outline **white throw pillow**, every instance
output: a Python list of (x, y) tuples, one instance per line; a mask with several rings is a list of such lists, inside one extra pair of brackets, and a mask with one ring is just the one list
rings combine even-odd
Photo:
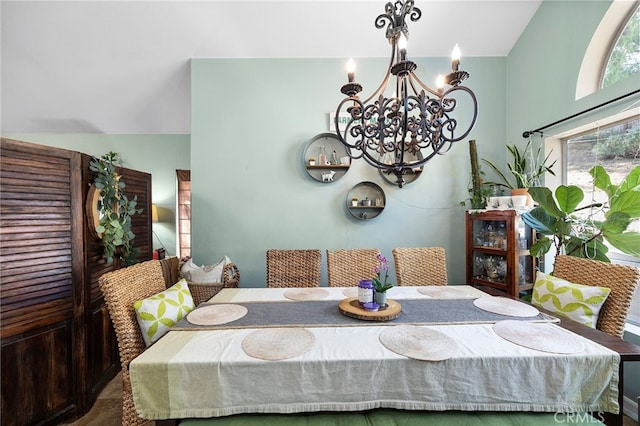
[(196, 265), (193, 261), (191, 257), (185, 262), (182, 264), (180, 271), (180, 277), (185, 279), (190, 280), (190, 272), (197, 269), (200, 269), (200, 266)]
[(145, 299), (134, 302), (134, 308), (136, 312), (136, 316), (142, 333), (145, 344), (149, 346), (165, 334), (173, 326), (195, 308), (194, 302), (186, 281), (182, 279), (176, 284), (164, 291)]
[(571, 319), (588, 326), (595, 328), (600, 310), (611, 290), (605, 287), (590, 286), (572, 283), (568, 281), (539, 272), (537, 272), (536, 279), (533, 290), (532, 299), (532, 304), (543, 308), (557, 314)]
[(226, 264), (231, 262), (229, 258), (226, 255), (221, 261), (216, 264), (212, 265), (205, 265), (198, 269), (190, 270), (190, 279), (187, 279), (191, 282), (200, 284), (217, 283), (221, 283), (222, 281), (223, 269)]

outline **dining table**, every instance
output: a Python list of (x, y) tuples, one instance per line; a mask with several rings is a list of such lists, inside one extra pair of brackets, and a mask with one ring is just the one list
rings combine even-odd
[[(519, 301), (493, 295), (472, 286), (396, 286), (388, 291), (388, 304), (372, 312), (360, 308), (357, 287), (273, 288), (226, 288), (199, 306), (129, 364), (134, 403), (140, 416), (149, 420), (221, 417), (239, 414), (348, 412), (387, 408), (404, 410), (578, 413), (582, 412), (620, 414), (621, 352), (596, 330), (587, 337), (563, 325), (566, 321)], [(395, 303), (401, 311), (396, 315), (384, 311)]]

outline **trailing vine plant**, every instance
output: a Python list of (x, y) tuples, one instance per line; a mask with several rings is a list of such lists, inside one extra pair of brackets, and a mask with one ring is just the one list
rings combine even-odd
[(136, 214), (142, 213), (142, 209), (136, 209), (137, 203), (137, 196), (129, 200), (123, 191), (126, 186), (117, 172), (115, 163), (119, 161), (118, 153), (110, 152), (99, 158), (94, 157), (89, 166), (90, 170), (95, 173), (94, 184), (100, 193), (97, 205), (100, 216), (100, 222), (94, 229), (101, 239), (104, 249), (103, 256), (108, 264), (112, 264), (116, 254), (126, 266), (137, 262), (137, 258), (140, 254), (140, 249), (133, 247), (134, 234), (131, 229), (131, 217)]

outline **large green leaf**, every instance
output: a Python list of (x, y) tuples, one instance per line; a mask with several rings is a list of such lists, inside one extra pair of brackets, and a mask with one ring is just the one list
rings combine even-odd
[(614, 197), (610, 201), (610, 208), (605, 215), (607, 217), (616, 212), (622, 212), (628, 214), (632, 218), (636, 218), (640, 217), (640, 191), (625, 191)]
[(553, 195), (550, 189), (545, 187), (532, 187), (528, 189), (528, 191), (532, 198), (545, 210), (551, 215), (557, 218), (561, 218), (566, 215), (560, 209), (557, 205), (553, 197)]
[(640, 233), (630, 231), (630, 232), (619, 233), (609, 234), (605, 236), (607, 241), (614, 247), (625, 253), (636, 257), (640, 257)]
[(601, 223), (601, 228), (606, 236), (610, 233), (621, 233), (625, 231), (630, 223), (631, 219), (627, 213), (621, 212), (614, 212), (608, 215), (605, 221)]
[(537, 231), (545, 235), (550, 235), (555, 233), (557, 226), (557, 219), (547, 213), (542, 207), (537, 207), (523, 214), (522, 218), (525, 223)]
[(535, 257), (539, 257), (547, 253), (550, 249), (552, 244), (552, 240), (546, 236), (541, 238), (533, 244), (530, 248), (530, 254)]
[(608, 248), (603, 242), (602, 236), (599, 236), (591, 240), (585, 241), (577, 237), (571, 237), (566, 240), (565, 252), (573, 256), (598, 260), (605, 262), (610, 262), (609, 258), (606, 255)]
[(584, 199), (584, 194), (582, 190), (578, 187), (573, 185), (567, 186), (561, 185), (556, 189), (555, 194), (560, 210), (568, 214), (574, 212), (579, 203)]
[(602, 166), (598, 165), (591, 169), (589, 173), (590, 173), (593, 178), (594, 185), (605, 192), (610, 199), (615, 193), (617, 187), (611, 183), (611, 180), (609, 175)]
[(625, 180), (620, 184), (619, 189), (621, 192), (626, 191), (640, 191), (640, 166), (636, 166), (627, 176)]

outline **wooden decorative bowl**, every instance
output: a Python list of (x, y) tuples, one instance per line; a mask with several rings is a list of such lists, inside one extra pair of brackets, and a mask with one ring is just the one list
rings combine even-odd
[(386, 321), (398, 318), (402, 311), (401, 304), (392, 299), (387, 299), (385, 306), (380, 308), (378, 311), (367, 311), (361, 306), (357, 298), (348, 298), (341, 301), (339, 305), (339, 309), (341, 313), (347, 316), (362, 320), (375, 321)]

